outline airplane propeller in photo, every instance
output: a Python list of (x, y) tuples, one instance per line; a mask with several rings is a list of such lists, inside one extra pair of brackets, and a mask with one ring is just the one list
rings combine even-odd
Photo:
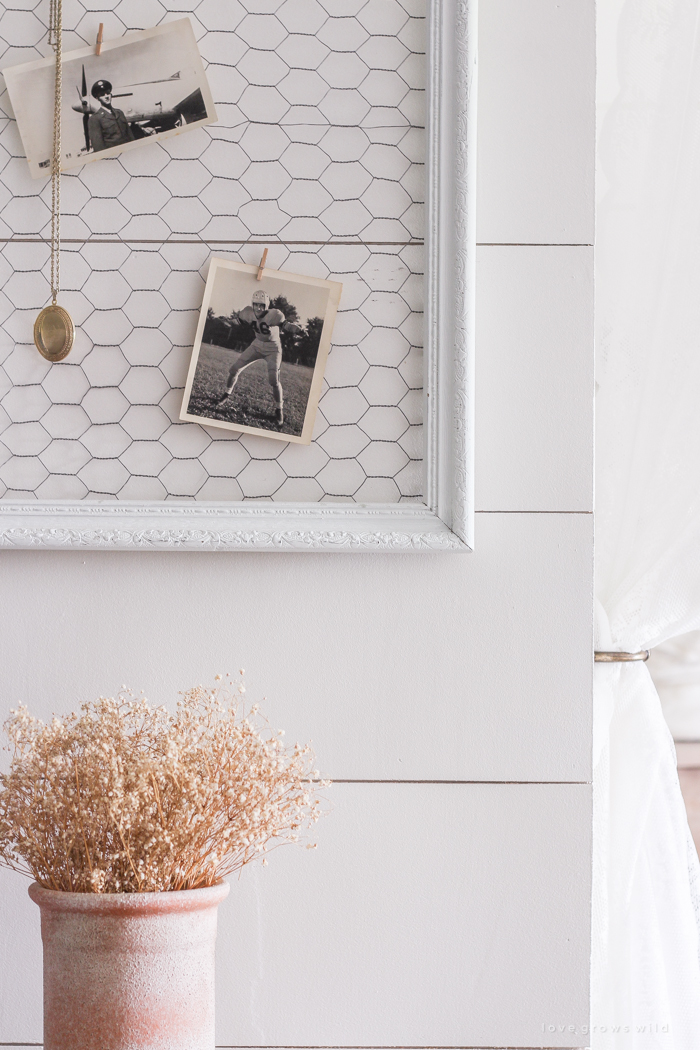
[[(189, 117), (200, 118), (202, 98), (200, 90), (196, 90), (170, 107), (164, 108), (161, 101), (139, 107), (127, 106), (121, 107), (136, 137), (142, 137), (179, 127), (190, 122)], [(92, 98), (88, 91), (85, 64), (82, 68), (82, 80), (80, 88), (76, 85), (76, 89), (80, 102), (70, 108), (83, 115), (83, 131), (85, 139), (84, 152), (90, 152), (92, 148), (88, 127), (90, 114), (98, 112), (102, 104), (98, 98)], [(182, 74), (178, 71), (168, 77), (126, 85), (111, 92), (111, 100), (133, 98), (135, 92), (125, 88), (140, 88), (169, 83), (180, 80)]]

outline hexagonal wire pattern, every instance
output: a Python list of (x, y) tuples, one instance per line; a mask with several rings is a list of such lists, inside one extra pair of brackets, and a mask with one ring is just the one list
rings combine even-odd
[[(64, 363), (51, 366), (38, 355), (31, 340), (34, 317), (47, 300), (49, 188), (29, 175), (6, 91), (0, 95), (0, 237), (10, 239), (0, 249), (0, 494), (6, 498), (76, 499), (80, 498), (395, 502), (420, 498), (422, 485), (422, 325), (425, 0), (170, 0), (170, 14), (158, 0), (123, 0), (104, 12), (86, 0), (64, 0), (65, 49), (93, 42), (98, 21), (104, 21), (106, 39), (187, 14), (193, 23), (217, 107), (218, 124), (83, 167), (63, 180), (62, 301), (78, 325), (74, 349)], [(344, 287), (312, 443), (302, 446), (177, 421), (210, 255), (259, 262), (262, 241), (269, 244), (268, 266), (341, 281)], [(11, 0), (0, 17), (0, 64), (8, 66), (46, 53), (47, 0)]]

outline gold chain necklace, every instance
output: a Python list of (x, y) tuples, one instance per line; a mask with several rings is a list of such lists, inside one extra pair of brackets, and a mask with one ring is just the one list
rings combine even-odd
[(49, 25), (49, 43), (54, 47), (56, 59), (55, 68), (55, 85), (53, 139), (51, 171), (52, 197), (51, 210), (51, 286), (52, 302), (39, 313), (34, 326), (34, 341), (40, 353), (49, 361), (56, 362), (66, 357), (70, 351), (74, 341), (74, 325), (69, 313), (57, 303), (60, 279), (60, 196), (62, 73), (62, 0), (50, 0)]

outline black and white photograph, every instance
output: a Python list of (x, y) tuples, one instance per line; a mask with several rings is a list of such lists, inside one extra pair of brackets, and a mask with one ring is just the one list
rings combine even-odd
[(180, 419), (305, 444), (310, 444), (335, 317), (342, 289), (342, 284), (266, 268), (258, 281), (258, 267), (216, 258), (211, 260)]
[[(92, 46), (63, 54), (61, 168), (62, 172), (101, 158), (114, 156), (152, 140), (167, 138), (216, 121), (215, 108), (190, 20), (185, 17), (152, 29), (131, 33), (123, 38), (104, 42), (99, 57)], [(53, 56), (2, 70), (33, 179), (50, 175), (53, 126), (55, 60)]]

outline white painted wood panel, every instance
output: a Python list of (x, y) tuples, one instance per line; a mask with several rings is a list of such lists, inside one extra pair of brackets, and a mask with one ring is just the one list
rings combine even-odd
[[(284, 849), (270, 857), (269, 868), (248, 868), (220, 910), (217, 1003), (217, 1043), (241, 1046), (581, 1046), (582, 1036), (542, 1033), (543, 1023), (585, 1025), (587, 1018), (588, 788), (566, 786), (336, 785), (329, 792), (334, 811), (318, 825), (317, 851)], [(5, 975), (0, 1039), (41, 1040), (39, 918), (18, 876), (1, 875), (0, 905), (6, 917), (10, 899), (15, 909), (15, 925), (3, 937), (19, 966)]]
[(593, 511), (593, 248), (584, 247), (479, 247), (477, 256), (478, 310), (477, 320), (478, 378), (476, 389), (476, 506), (478, 510)]
[(124, 681), (156, 702), (173, 702), (179, 689), (244, 665), (251, 699), (268, 695), (262, 709), (295, 739), (313, 738), (321, 768), (333, 777), (517, 780), (586, 780), (589, 771), (592, 519), (590, 515), (479, 514), (476, 552), (462, 557), (354, 555), (351, 559), (313, 554), (309, 569), (294, 555), (219, 555), (2, 552), (0, 572), (13, 601), (0, 610), (0, 657), (3, 667), (2, 715), (19, 697), (44, 718), (81, 700), (117, 690)]
[[(179, 421), (182, 399), (212, 249), (206, 244), (135, 245), (98, 243), (69, 245), (62, 255), (62, 300), (80, 325), (71, 357), (58, 368), (41, 359), (33, 344), (33, 323), (47, 296), (48, 244), (0, 244), (0, 302), (11, 300), (14, 310), (0, 331), (0, 498), (11, 500), (227, 500), (318, 501), (329, 493), (359, 502), (394, 502), (422, 496), (423, 275), (422, 246), (402, 249), (397, 244), (373, 252), (362, 245), (270, 246), (269, 267), (343, 282), (343, 298), (323, 384), (324, 407), (315, 423), (313, 447), (302, 451), (284, 443)], [(259, 263), (260, 244), (213, 250), (216, 257)], [(382, 323), (376, 329), (365, 314)]]
[(479, 9), (478, 237), (479, 242), (532, 243), (593, 243), (594, 226), (595, 72), (595, 4), (588, 0), (483, 0)]
[[(105, 12), (85, 0), (73, 0), (65, 9), (65, 50), (93, 42), (101, 19), (108, 38), (174, 18), (189, 17), (204, 60), (219, 119), (210, 126), (73, 170), (63, 178), (61, 300), (77, 324), (76, 345), (61, 368), (40, 360), (33, 345), (33, 321), (49, 295), (50, 180), (32, 180), (2, 75), (0, 92), (0, 500), (240, 501), (317, 502), (328, 499), (361, 503), (410, 502), (423, 496), (422, 439), (426, 0), (369, 0), (355, 5), (313, 0), (190, 0), (174, 12), (157, 2), (108, 4)], [(179, 412), (211, 253), (259, 264), (264, 241), (272, 242), (267, 266), (336, 279), (345, 285), (312, 445), (303, 461), (285, 445), (180, 421)], [(51, 51), (45, 40), (48, 3), (30, 10), (0, 9), (0, 65), (4, 68)], [(79, 116), (68, 112), (63, 135), (82, 134)], [(228, 366), (220, 358), (213, 383), (222, 394)], [(270, 414), (274, 401), (263, 392), (257, 410)], [(65, 92), (80, 88), (67, 64)]]
[[(244, 659), (252, 694), (268, 693), (265, 709), (294, 736), (313, 738), (322, 766), (336, 777), (579, 781), (589, 776), (592, 524), (590, 514), (477, 514), (477, 549), (467, 557), (378, 558), (152, 555), (11, 552), (0, 555), (1, 716), (19, 698), (46, 712), (129, 681), (159, 699)], [(318, 851), (280, 852), (265, 870), (245, 874), (226, 903), (220, 934), (219, 1042), (256, 1044), (506, 1046), (586, 1046), (590, 846), (590, 799), (587, 785), (573, 784), (335, 785), (332, 815), (321, 825)], [(480, 0), (480, 241), (591, 243), (592, 239), (593, 69), (593, 0)], [(572, 319), (585, 324), (593, 286), (576, 296), (586, 268), (577, 253), (561, 252), (540, 264), (543, 253), (499, 248), (482, 250), (479, 295), (477, 487), (483, 510), (588, 510), (590, 489), (578, 427), (562, 412), (565, 404), (590, 434), (573, 378), (558, 355), (564, 345), (583, 384), (592, 380)], [(37, 916), (20, 878), (0, 872), (0, 1041), (40, 1040), (40, 948)], [(549, 443), (553, 431), (566, 436), (566, 478)], [(520, 475), (509, 458), (515, 444), (528, 448)], [(324, 0), (323, 7), (338, 15), (349, 0)], [(420, 6), (403, 0), (412, 16)]]

